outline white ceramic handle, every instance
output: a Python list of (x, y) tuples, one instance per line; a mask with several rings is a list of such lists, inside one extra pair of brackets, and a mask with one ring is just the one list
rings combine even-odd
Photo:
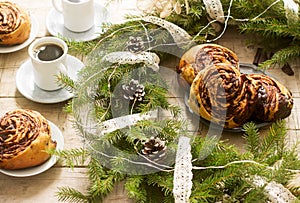
[(66, 66), (62, 63), (60, 64), (59, 64), (58, 68), (60, 73), (66, 75), (68, 75), (67, 66)]
[(57, 2), (60, 1), (61, 3), (61, 0), (52, 0), (52, 4), (55, 9), (59, 12), (62, 13), (63, 12), (62, 5), (63, 4)]

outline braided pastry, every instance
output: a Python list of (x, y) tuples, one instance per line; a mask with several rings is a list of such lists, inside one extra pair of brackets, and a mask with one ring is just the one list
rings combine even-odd
[(199, 72), (191, 86), (190, 92), (189, 105), (194, 112), (198, 112), (201, 117), (214, 123), (223, 124), (225, 128), (234, 128), (239, 126), (246, 122), (251, 116), (254, 111), (255, 104), (257, 96), (257, 91), (259, 87), (259, 82), (250, 78), (250, 80), (245, 74), (241, 74), (237, 68), (232, 65), (224, 63), (217, 63), (219, 64), (212, 65)]
[(20, 44), (27, 40), (29, 37), (31, 28), (31, 24), (29, 14), (19, 6), (16, 4), (12, 2), (6, 1), (0, 1), (0, 45), (10, 46)]
[(269, 122), (272, 122), (276, 120), (285, 118), (289, 116), (291, 112), (293, 105), (292, 93), (288, 89), (275, 79), (263, 74), (249, 74), (248, 76), (253, 79), (261, 82), (261, 84), (258, 93), (258, 99), (254, 116), (257, 120)]
[[(197, 45), (188, 50), (182, 57), (179, 63), (177, 70), (183, 80), (184, 79), (189, 85), (191, 85), (199, 71), (203, 70), (204, 68), (213, 64), (222, 63), (229, 64), (233, 66), (239, 70), (239, 60), (236, 54), (227, 48), (216, 44), (203, 44), (201, 45)], [(183, 83), (185, 81), (180, 81)]]
[(39, 113), (32, 110), (28, 110), (18, 109), (6, 113), (0, 120), (0, 168), (7, 169), (19, 169), (26, 168), (39, 165), (43, 163), (50, 158), (50, 154), (45, 151), (56, 148), (56, 142), (51, 140), (51, 132), (49, 124), (47, 120)]
[(188, 87), (189, 95), (188, 105), (195, 113), (199, 114), (202, 118), (230, 129), (238, 127), (249, 121), (268, 122), (272, 122), (276, 120), (285, 118), (289, 116), (293, 107), (293, 101), (292, 94), (289, 90), (276, 80), (263, 74), (242, 74), (240, 71), (238, 56), (230, 50), (217, 44), (204, 44), (191, 47), (182, 57), (177, 68), (179, 77), (178, 82), (184, 87)]

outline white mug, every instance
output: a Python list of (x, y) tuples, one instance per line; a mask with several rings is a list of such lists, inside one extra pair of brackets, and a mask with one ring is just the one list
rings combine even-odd
[(64, 21), (64, 26), (71, 31), (76, 32), (83, 32), (88, 30), (93, 27), (94, 23), (94, 1), (92, 0), (52, 0), (52, 3), (54, 7), (58, 12), (62, 13)]
[(62, 39), (55, 37), (43, 37), (36, 40), (29, 45), (28, 51), (31, 61), (33, 67), (34, 79), (35, 84), (40, 88), (44, 90), (50, 91), (57, 90), (61, 88), (58, 83), (57, 76), (61, 73), (67, 75), (67, 59), (68, 47), (66, 43)]

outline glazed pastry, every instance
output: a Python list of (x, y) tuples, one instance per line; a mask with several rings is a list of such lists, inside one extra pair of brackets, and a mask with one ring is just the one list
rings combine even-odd
[(194, 80), (191, 86), (189, 99), (188, 103), (192, 110), (206, 120), (211, 121), (220, 125), (224, 125), (225, 128), (234, 128), (239, 126), (246, 122), (251, 116), (255, 109), (255, 103), (257, 100), (257, 91), (259, 87), (259, 81), (249, 78), (245, 74), (241, 74), (239, 70), (233, 65), (225, 63), (219, 63), (212, 66), (210, 66), (200, 71)]
[[(188, 50), (181, 58), (178, 66), (177, 71), (180, 75), (180, 77), (186, 81), (190, 86), (197, 75), (199, 71), (214, 64), (221, 63), (229, 64), (238, 69), (239, 69), (239, 60), (236, 54), (232, 51), (227, 48), (220, 45), (214, 44), (204, 44), (200, 45), (197, 45)], [(183, 83), (185, 81), (180, 81)]]
[(254, 119), (258, 119), (260, 121), (268, 122), (272, 122), (279, 119), (283, 119), (289, 116), (293, 107), (293, 103), (292, 94), (288, 89), (275, 79), (263, 74), (249, 74), (248, 76), (253, 79), (261, 83), (258, 93), (258, 100), (255, 113), (254, 114)]
[(30, 36), (31, 24), (29, 15), (26, 11), (16, 4), (12, 2), (8, 1), (0, 1), (0, 45), (10, 46), (20, 44), (27, 40)]
[(21, 169), (35, 166), (39, 165), (43, 163), (50, 158), (50, 154), (45, 151), (57, 148), (56, 147), (56, 142), (51, 140), (51, 132), (49, 124), (47, 120), (38, 112), (31, 110), (18, 109), (6, 113), (0, 120), (0, 168), (7, 169)]

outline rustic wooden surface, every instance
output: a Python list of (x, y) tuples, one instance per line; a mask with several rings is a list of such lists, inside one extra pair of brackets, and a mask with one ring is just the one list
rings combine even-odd
[[(58, 202), (56, 195), (59, 186), (69, 186), (84, 192), (89, 184), (86, 174), (86, 170), (84, 166), (75, 167), (73, 170), (58, 163), (47, 171), (41, 174), (35, 176), (24, 178), (20, 178), (12, 177), (0, 174), (0, 202), (23, 203), (43, 202), (48, 203)], [(71, 116), (62, 111), (66, 103), (64, 102), (56, 104), (40, 104), (29, 100), (23, 97), (18, 91), (15, 84), (15, 76), (16, 72), (22, 63), (29, 59), (27, 47), (19, 51), (12, 53), (4, 54), (0, 54), (0, 115), (10, 110), (18, 108), (26, 108), (38, 111), (48, 119), (58, 126), (62, 132), (64, 137), (66, 149), (83, 146), (82, 140), (72, 127)], [(300, 112), (299, 108), (300, 102), (300, 65), (299, 61), (292, 61), (291, 66), (295, 72), (295, 76), (287, 76), (277, 66), (269, 70), (276, 77), (293, 92), (295, 104), (291, 116), (287, 119), (289, 130), (288, 134), (289, 142), (294, 143), (300, 139)], [(248, 45), (247, 36), (239, 34), (233, 30), (228, 30), (218, 43), (232, 49), (239, 57), (241, 62), (252, 63), (256, 49)], [(27, 9), (36, 16), (39, 22), (39, 30), (37, 38), (49, 35), (45, 25), (46, 16), (52, 7), (50, 0), (15, 0), (15, 2)], [(104, 202), (119, 203), (133, 202), (126, 197), (126, 193), (121, 184), (116, 186), (115, 190), (106, 198)], [(230, 133), (224, 133), (222, 139), (227, 139), (241, 147), (243, 143), (242, 134)], [(132, 8), (127, 3), (116, 8), (122, 11)], [(120, 17), (115, 9), (112, 16), (117, 21)]]

